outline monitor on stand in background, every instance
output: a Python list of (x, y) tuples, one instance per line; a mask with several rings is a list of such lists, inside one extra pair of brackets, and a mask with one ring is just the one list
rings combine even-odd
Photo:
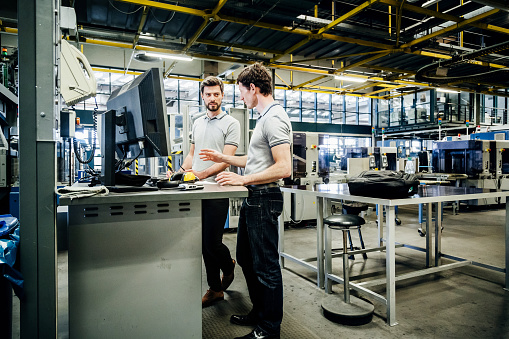
[(140, 157), (150, 157), (167, 156), (171, 153), (168, 122), (162, 72), (157, 68), (152, 68), (137, 77), (112, 93), (107, 103), (108, 111), (103, 114), (101, 140), (101, 152), (103, 159), (101, 170), (101, 182), (107, 186), (115, 186), (115, 173), (122, 168), (116, 168), (119, 161), (115, 159), (115, 152), (118, 156), (119, 160), (136, 159)]

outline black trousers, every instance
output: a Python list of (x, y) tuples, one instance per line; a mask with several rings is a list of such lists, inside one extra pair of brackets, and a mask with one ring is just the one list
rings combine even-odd
[(207, 277), (207, 281), (210, 288), (215, 291), (222, 291), (221, 283), (220, 270), (226, 275), (231, 273), (234, 268), (234, 265), (228, 248), (222, 242), (224, 228), (228, 213), (229, 203), (229, 198), (223, 199), (202, 200), (202, 251)]

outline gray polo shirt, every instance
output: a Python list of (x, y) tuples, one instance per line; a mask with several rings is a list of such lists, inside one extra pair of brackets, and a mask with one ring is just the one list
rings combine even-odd
[[(229, 145), (238, 146), (240, 139), (240, 123), (234, 118), (223, 111), (219, 114), (211, 119), (206, 115), (197, 119), (193, 124), (191, 141), (195, 146), (192, 164), (192, 168), (197, 171), (202, 171), (208, 168), (215, 163), (211, 161), (204, 161), (199, 158), (199, 153), (201, 149), (212, 149), (222, 153), (224, 149), (225, 145)], [(206, 179), (208, 181), (214, 181), (215, 175)]]
[(275, 162), (272, 155), (271, 148), (278, 145), (286, 143), (291, 144), (291, 139), (292, 131), (290, 119), (282, 106), (275, 102), (266, 107), (258, 119), (250, 141), (245, 172), (246, 175), (261, 172), (274, 164)]

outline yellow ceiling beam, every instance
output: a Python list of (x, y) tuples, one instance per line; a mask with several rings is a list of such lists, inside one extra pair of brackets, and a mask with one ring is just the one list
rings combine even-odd
[[(404, 3), (402, 8), (409, 11), (425, 15), (429, 17), (433, 17), (441, 19), (447, 21), (461, 22), (466, 19), (452, 15), (431, 10), (430, 9), (417, 6), (406, 3)], [(495, 31), (500, 33), (509, 34), (509, 29), (504, 28), (498, 26), (490, 25), (483, 23), (472, 22), (468, 25), (483, 29)], [(391, 6), (401, 6), (401, 2), (396, 0), (380, 0), (380, 2)]]
[(276, 73), (275, 72), (276, 77), (278, 77), (287, 87), (288, 88), (292, 87), (281, 77)]
[(269, 61), (273, 62), (279, 59), (284, 56), (289, 54), (295, 50), (308, 43), (312, 38), (313, 37), (309, 36), (307, 37), (296, 44), (292, 46), (283, 52), (283, 53), (276, 56)]
[(189, 40), (186, 45), (183, 49), (183, 53), (186, 53), (203, 32), (209, 24), (220, 19), (217, 16), (218, 13), (226, 3), (228, 1), (226, 0), (220, 0), (216, 6), (212, 11), (210, 15), (205, 16), (203, 22), (195, 33)]
[(490, 16), (500, 11), (498, 9), (494, 9), (466, 20), (460, 22), (456, 24), (435, 32), (414, 40), (408, 43), (401, 45), (402, 48), (410, 47), (415, 45), (419, 43), (444, 34), (454, 30), (456, 30), (468, 25), (471, 23), (481, 20)]
[(162, 2), (146, 0), (116, 0), (116, 1), (128, 3), (143, 6), (147, 6), (160, 9), (193, 15), (198, 16), (204, 17), (208, 14), (204, 11), (176, 5), (173, 5)]
[(320, 76), (315, 78), (307, 81), (296, 86), (293, 86), (292, 89), (297, 89), (309, 84), (320, 80), (324, 78), (328, 77), (328, 75), (322, 75)]
[(132, 48), (134, 48), (137, 44), (144, 25), (146, 25), (145, 24), (149, 9), (149, 7), (145, 6), (143, 8), (143, 13), (137, 30), (133, 43)]
[(350, 69), (364, 64), (369, 62), (380, 58), (385, 56), (389, 54), (389, 52), (384, 52), (371, 57), (346, 66), (342, 67), (338, 69), (333, 73), (337, 74), (340, 73), (348, 69)]
[[(372, 95), (383, 92), (388, 91), (388, 89), (386, 88), (379, 90), (364, 94), (363, 95), (363, 96), (367, 96)], [(406, 87), (406, 85), (401, 85), (397, 86), (391, 89), (401, 88), (402, 87)]]
[(203, 39), (197, 39), (196, 42), (199, 43), (203, 44), (216, 46), (221, 47), (226, 47), (230, 48), (230, 47), (239, 49), (255, 51), (256, 52), (260, 52), (274, 54), (280, 54), (284, 52), (282, 51), (274, 50), (255, 47), (251, 46), (235, 44), (231, 44), (223, 42), (216, 41)]
[(356, 7), (350, 11), (341, 16), (327, 25), (321, 28), (320, 30), (316, 33), (321, 34), (327, 31), (341, 23), (356, 15), (362, 11), (366, 8), (379, 1), (380, 0), (369, 0)]

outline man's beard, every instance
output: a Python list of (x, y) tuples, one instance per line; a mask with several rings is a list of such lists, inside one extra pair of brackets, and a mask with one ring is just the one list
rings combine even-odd
[(221, 106), (221, 103), (215, 103), (215, 109), (212, 105), (212, 103), (208, 103), (210, 104), (207, 104), (207, 109), (210, 111), (215, 112), (219, 110)]

